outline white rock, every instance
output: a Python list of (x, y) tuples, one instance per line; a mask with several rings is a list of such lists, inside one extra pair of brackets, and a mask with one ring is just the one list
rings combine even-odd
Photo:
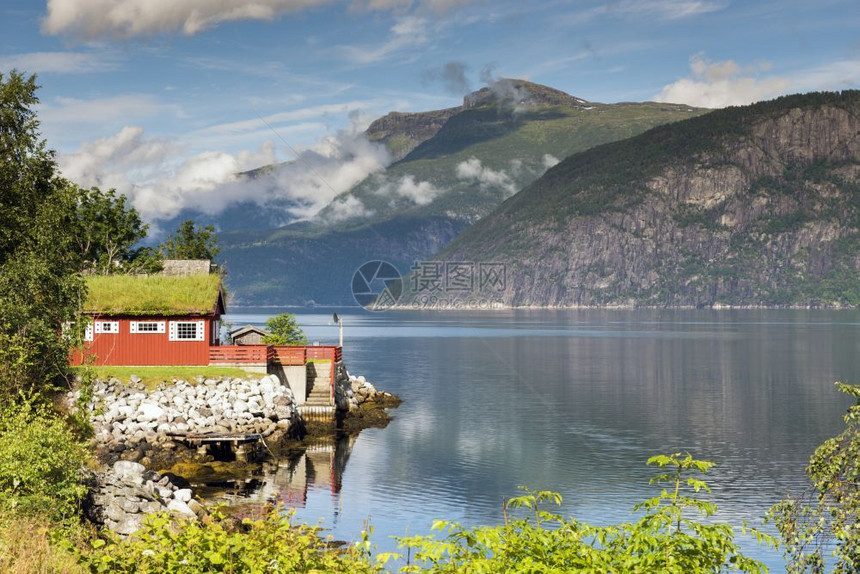
[(146, 469), (143, 465), (135, 462), (121, 460), (116, 462), (115, 462), (112, 468), (115, 475), (120, 478), (126, 480), (133, 480), (138, 477), (142, 479), (142, 475)]
[(245, 413), (248, 411), (249, 407), (247, 403), (241, 400), (237, 400), (233, 405), (233, 411), (238, 414)]
[(164, 414), (164, 409), (155, 404), (149, 403), (143, 403), (138, 407), (136, 417), (139, 422), (148, 422), (156, 420)]
[(188, 518), (196, 518), (196, 514), (190, 509), (186, 503), (180, 500), (174, 498), (168, 503), (167, 508), (169, 511), (174, 512)]
[(192, 499), (192, 493), (191, 489), (180, 489), (173, 492), (174, 499), (187, 503)]

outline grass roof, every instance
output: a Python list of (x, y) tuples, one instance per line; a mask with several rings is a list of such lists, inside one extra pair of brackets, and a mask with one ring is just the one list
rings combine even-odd
[(132, 276), (120, 275), (87, 277), (86, 281), (88, 290), (84, 311), (93, 313), (142, 315), (157, 314), (209, 314), (215, 310), (221, 283), (220, 276), (215, 274), (178, 277), (157, 275), (149, 276)]

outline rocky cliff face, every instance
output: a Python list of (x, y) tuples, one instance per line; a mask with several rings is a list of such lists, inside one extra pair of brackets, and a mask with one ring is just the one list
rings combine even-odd
[(396, 161), (403, 158), (419, 145), (435, 136), (447, 121), (451, 117), (461, 111), (461, 106), (446, 109), (426, 112), (412, 113), (392, 112), (372, 122), (365, 132), (368, 140), (385, 145)]
[(627, 141), (600, 147), (568, 159), (472, 228), (439, 256), (447, 260), (506, 262), (508, 271), (507, 288), (497, 296), (506, 304), (519, 306), (638, 305), (860, 305), (860, 131), (860, 91), (791, 97), (744, 108), (724, 110), (657, 129)]

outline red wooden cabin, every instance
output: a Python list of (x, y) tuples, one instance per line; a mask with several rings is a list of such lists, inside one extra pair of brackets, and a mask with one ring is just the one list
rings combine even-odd
[(140, 277), (93, 277), (88, 280), (88, 296), (84, 311), (91, 321), (87, 324), (83, 351), (72, 353), (71, 362), (76, 366), (90, 359), (97, 365), (125, 365), (129, 366), (164, 365), (210, 365), (210, 347), (219, 345), (220, 317), (226, 311), (219, 277), (213, 275), (183, 277), (152, 276)]

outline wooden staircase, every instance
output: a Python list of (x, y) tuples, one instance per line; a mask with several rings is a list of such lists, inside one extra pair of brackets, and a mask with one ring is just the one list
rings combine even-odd
[(307, 366), (307, 396), (304, 404), (297, 408), (304, 419), (329, 419), (335, 417), (335, 408), (333, 404), (331, 392), (333, 362), (322, 362), (318, 363), (310, 362)]

